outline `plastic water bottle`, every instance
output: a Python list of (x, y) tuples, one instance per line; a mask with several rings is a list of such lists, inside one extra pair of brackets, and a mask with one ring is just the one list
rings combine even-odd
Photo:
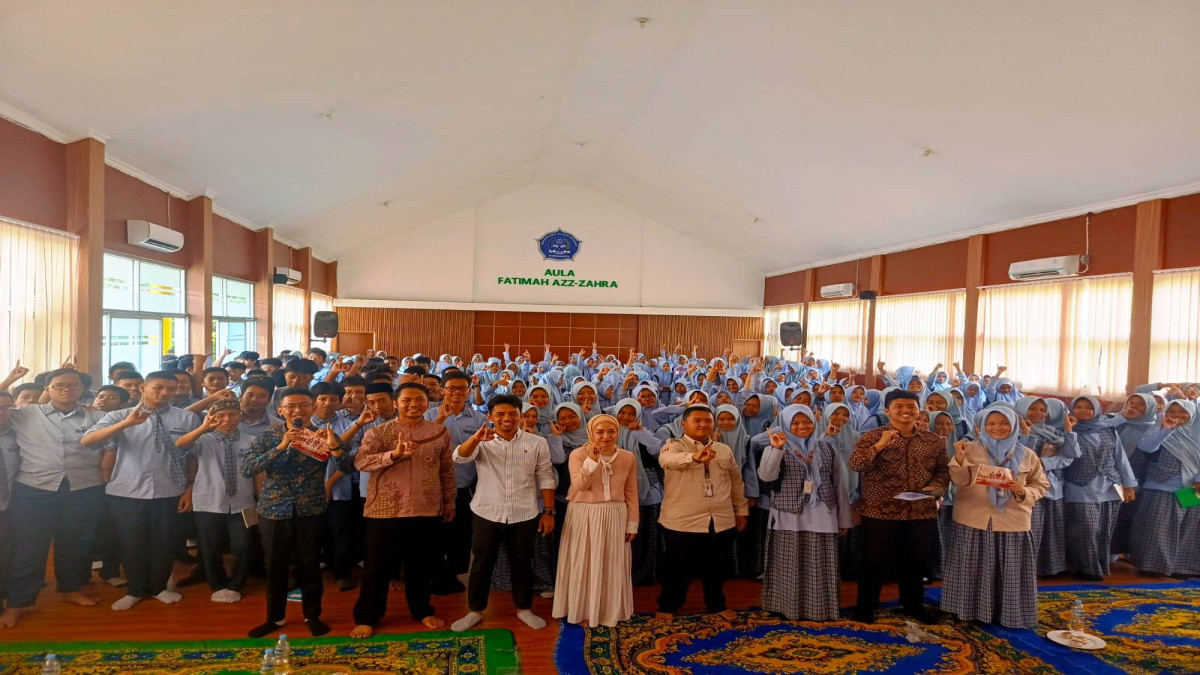
[(260, 675), (273, 675), (276, 671), (276, 660), (274, 654), (274, 650), (267, 648), (264, 652), (259, 671)]
[(61, 665), (56, 654), (52, 653), (48, 653), (44, 660), (41, 672), (42, 675), (61, 675)]
[(281, 634), (274, 648), (275, 658), (275, 675), (290, 675), (290, 645), (287, 634)]
[(1078, 599), (1073, 603), (1071, 618), (1070, 630), (1074, 633), (1083, 633), (1086, 627), (1086, 621), (1085, 612), (1082, 600)]

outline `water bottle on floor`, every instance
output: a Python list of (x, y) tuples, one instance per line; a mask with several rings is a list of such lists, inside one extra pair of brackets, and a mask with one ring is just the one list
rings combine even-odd
[(1085, 612), (1082, 600), (1078, 599), (1073, 603), (1070, 626), (1069, 629), (1074, 633), (1082, 633), (1086, 630)]
[(276, 662), (273, 649), (268, 648), (264, 652), (259, 671), (260, 675), (274, 675), (276, 667)]
[(61, 675), (61, 665), (55, 653), (48, 653), (44, 660), (41, 672), (42, 675)]
[(274, 649), (275, 655), (275, 675), (290, 675), (290, 645), (287, 634), (281, 634)]

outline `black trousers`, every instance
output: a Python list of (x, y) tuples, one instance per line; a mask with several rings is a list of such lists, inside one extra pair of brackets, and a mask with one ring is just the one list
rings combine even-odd
[(441, 584), (452, 583), (458, 575), (469, 571), (472, 545), (472, 523), (474, 516), (470, 509), (470, 503), (473, 497), (474, 487), (457, 488), (455, 517), (451, 522), (443, 524), (439, 539), (441, 546), (441, 564), (436, 581)]
[(111, 506), (108, 499), (102, 499), (103, 503), (92, 548), (92, 560), (101, 562), (102, 566), (98, 572), (100, 578), (105, 580), (121, 576), (120, 561), (120, 548), (119, 539), (111, 511)]
[(259, 526), (265, 552), (267, 572), (267, 621), (276, 622), (285, 620), (287, 597), (289, 590), (289, 571), (294, 564), (297, 577), (301, 585), (303, 614), (306, 620), (320, 618), (323, 589), (323, 582), (319, 562), (320, 540), (324, 519), (324, 514), (312, 516), (298, 516), (278, 520), (260, 517)]
[(468, 606), (471, 611), (482, 612), (487, 608), (490, 588), (501, 544), (506, 544), (511, 574), (513, 604), (517, 610), (531, 609), (533, 594), (533, 573), (532, 564), (535, 540), (540, 516), (522, 522), (503, 524), (475, 516), (473, 522), (472, 559), (468, 584)]
[(702, 582), (706, 607), (709, 612), (720, 612), (726, 610), (726, 600), (722, 585), (729, 576), (737, 530), (732, 528), (717, 532), (710, 520), (708, 533), (683, 532), (662, 528), (665, 546), (664, 561), (660, 568), (661, 590), (658, 602), (658, 611), (673, 614), (684, 604), (688, 590), (693, 579), (699, 577)]
[(166, 589), (172, 571), (176, 550), (176, 529), (178, 525), (178, 497), (171, 497), (151, 499), (137, 499), (108, 495), (108, 500), (120, 543), (122, 564), (128, 583), (127, 594), (136, 597), (147, 597), (156, 595)]
[(362, 506), (355, 500), (331, 500), (325, 514), (325, 527), (323, 541), (323, 559), (336, 580), (349, 578), (359, 558), (354, 556), (355, 542), (355, 510), (361, 518)]
[(890, 566), (898, 583), (901, 605), (905, 610), (914, 611), (922, 608), (924, 588), (923, 579), (930, 543), (937, 531), (937, 518), (914, 520), (886, 520), (863, 517), (861, 526), (864, 543), (864, 555), (858, 583), (857, 607), (859, 611), (875, 611), (879, 604), (880, 591), (884, 577)]
[(14, 548), (14, 539), (9, 522), (8, 510), (0, 510), (0, 603), (7, 600), (8, 582), (10, 565)]
[[(226, 589), (241, 592), (246, 583), (247, 558), (250, 536), (240, 512), (231, 514), (200, 512), (195, 512), (194, 516), (199, 542), (199, 551), (205, 575), (211, 590), (216, 591)], [(224, 564), (223, 553), (227, 543), (233, 558), (233, 565), (227, 574)]]
[(375, 626), (386, 612), (390, 583), (403, 564), (406, 601), (413, 619), (420, 621), (435, 613), (430, 601), (432, 579), (436, 568), (438, 549), (433, 545), (440, 533), (441, 517), (377, 518), (365, 518), (364, 528), (365, 534), (364, 546), (365, 556), (364, 570), (359, 596), (353, 610), (355, 625)]

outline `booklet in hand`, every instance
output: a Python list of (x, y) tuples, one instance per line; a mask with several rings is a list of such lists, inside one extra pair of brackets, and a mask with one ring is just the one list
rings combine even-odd
[(1005, 489), (1009, 488), (1013, 482), (1013, 476), (1011, 470), (1005, 467), (998, 467), (987, 465), (979, 466), (975, 481), (975, 484), (996, 488)]
[(303, 438), (299, 441), (292, 443), (292, 448), (322, 462), (327, 461), (330, 455), (330, 452), (324, 438), (323, 434), (312, 430), (306, 429), (303, 432)]

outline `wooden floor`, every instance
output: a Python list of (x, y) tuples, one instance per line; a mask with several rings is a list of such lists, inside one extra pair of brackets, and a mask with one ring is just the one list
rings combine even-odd
[[(153, 641), (245, 638), (247, 630), (264, 620), (265, 606), (262, 580), (252, 579), (242, 602), (229, 605), (212, 603), (207, 585), (179, 589), (185, 600), (169, 607), (150, 599), (121, 614), (108, 609), (110, 604), (124, 593), (96, 579), (88, 590), (103, 600), (99, 606), (87, 608), (60, 603), (51, 583), (42, 593), (36, 606), (23, 617), (19, 627), (0, 631), (0, 641), (35, 641), (138, 640)], [(533, 631), (516, 619), (509, 594), (495, 592), (481, 628), (507, 628), (515, 633), (525, 674), (545, 675), (554, 674), (553, 651), (559, 628), (554, 620), (542, 631)], [(351, 610), (358, 591), (338, 592), (327, 577), (323, 619), (331, 625), (334, 635), (346, 635), (352, 627)], [(381, 633), (421, 632), (424, 627), (408, 618), (402, 593), (391, 593), (389, 615), (379, 627)], [(761, 583), (736, 579), (725, 585), (731, 608), (739, 609), (760, 605)], [(467, 612), (465, 594), (434, 599), (439, 615), (451, 622)], [(1167, 580), (1137, 576), (1128, 565), (1117, 563), (1109, 582), (1115, 585)], [(635, 587), (635, 605), (640, 611), (653, 612), (658, 588)], [(296, 636), (307, 636), (298, 603), (289, 603), (289, 623), (284, 631)], [(683, 612), (703, 611), (698, 582)], [(552, 601), (535, 597), (534, 611), (549, 621)], [(855, 584), (843, 583), (841, 591), (843, 606), (854, 605)], [(896, 599), (895, 584), (884, 586), (883, 601)], [(1080, 582), (1068, 578), (1044, 580), (1042, 584), (1067, 584)], [(187, 567), (179, 565), (176, 571), (177, 577), (187, 573)]]

